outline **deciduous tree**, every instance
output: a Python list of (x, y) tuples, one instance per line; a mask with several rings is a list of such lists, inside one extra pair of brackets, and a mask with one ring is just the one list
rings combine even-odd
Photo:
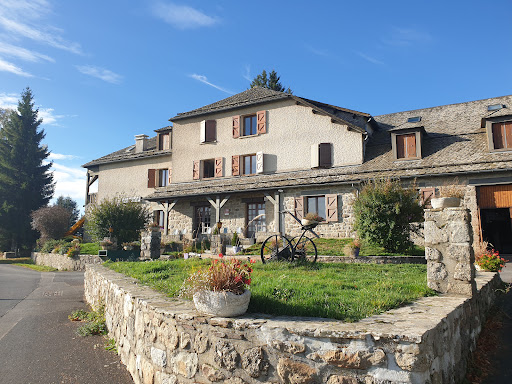
[(79, 217), (79, 212), (80, 214), (78, 207), (77, 202), (70, 197), (59, 196), (56, 200), (54, 205), (57, 206), (61, 207), (65, 209), (70, 212), (69, 225), (69, 227), (73, 226), (77, 221)]
[(31, 214), (32, 220), (32, 227), (40, 233), (42, 240), (56, 239), (57, 240), (62, 238), (69, 228), (70, 217), (71, 215), (70, 211), (63, 207), (54, 205), (56, 206), (44, 207), (38, 209)]

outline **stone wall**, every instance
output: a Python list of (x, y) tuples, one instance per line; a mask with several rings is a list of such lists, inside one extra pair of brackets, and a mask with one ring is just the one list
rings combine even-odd
[(43, 265), (55, 268), (59, 270), (76, 271), (85, 271), (86, 267), (85, 266), (89, 264), (101, 264), (104, 262), (99, 256), (95, 255), (81, 255), (71, 258), (66, 255), (57, 254), (51, 253), (44, 253), (34, 252), (30, 255), (33, 261), (36, 265)]
[(474, 349), (487, 310), (493, 303), (500, 280), (498, 274), (480, 272), (476, 279), (478, 291), (472, 298), (445, 294), (435, 297), (422, 298), (410, 305), (352, 323), (346, 323), (329, 319), (283, 317), (252, 314), (233, 319), (218, 318), (197, 314), (191, 302), (169, 298), (139, 284), (135, 280), (97, 265), (88, 265), (85, 276), (85, 297), (94, 308), (104, 304), (109, 335), (115, 339), (122, 362), (126, 365), (136, 383), (202, 383), (219, 382), (235, 384), (252, 383), (344, 383), (456, 383), (464, 376), (470, 351)]

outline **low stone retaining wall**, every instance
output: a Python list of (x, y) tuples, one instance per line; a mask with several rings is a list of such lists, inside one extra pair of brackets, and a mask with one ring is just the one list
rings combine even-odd
[(342, 263), (373, 264), (426, 264), (427, 262), (424, 256), (360, 256), (356, 257), (342, 256), (318, 256), (318, 262), (324, 262), (333, 263), (337, 262)]
[(282, 317), (253, 314), (233, 319), (211, 317), (198, 314), (191, 302), (169, 298), (141, 285), (135, 280), (98, 265), (88, 265), (85, 274), (85, 297), (93, 307), (105, 305), (105, 315), (110, 337), (115, 338), (120, 356), (136, 383), (199, 383), (219, 382), (235, 384), (250, 383), (342, 383), (346, 384), (367, 383), (458, 383), (465, 374), (469, 354), (474, 348), (487, 311), (495, 299), (496, 289), (501, 281), (498, 274), (480, 273), (476, 276), (478, 290), (472, 298), (446, 294), (423, 298), (410, 305), (353, 323), (345, 323), (331, 319)]
[(85, 271), (86, 265), (93, 264), (101, 264), (104, 262), (99, 256), (95, 255), (81, 255), (71, 258), (66, 255), (57, 254), (51, 253), (44, 253), (34, 252), (30, 255), (33, 261), (36, 265), (42, 265), (49, 266), (55, 268), (59, 270), (78, 271)]

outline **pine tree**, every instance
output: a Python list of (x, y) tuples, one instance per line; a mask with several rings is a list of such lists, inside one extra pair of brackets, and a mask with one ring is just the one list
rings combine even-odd
[(71, 216), (70, 217), (69, 227), (73, 226), (75, 224), (79, 217), (79, 212), (80, 214), (78, 207), (77, 202), (75, 201), (70, 197), (59, 196), (56, 200), (54, 205), (57, 206), (61, 207), (69, 211)]
[(257, 87), (261, 87), (270, 89), (281, 92), (285, 92), (291, 94), (292, 92), (290, 88), (286, 89), (280, 82), (280, 76), (278, 76), (276, 71), (272, 70), (268, 76), (266, 70), (263, 70), (261, 74), (257, 75), (253, 80), (250, 85), (251, 88)]
[(41, 144), (45, 136), (44, 130), (39, 128), (42, 122), (38, 117), (38, 109), (34, 109), (33, 96), (31, 91), (28, 87), (22, 94), (16, 111), (10, 114), (9, 118), (0, 129), (0, 231), (3, 241), (2, 246), (17, 252), (30, 250), (34, 242), (36, 234), (31, 227), (31, 212), (47, 205), (53, 194), (54, 189), (53, 176), (50, 170), (52, 163), (45, 162), (49, 154), (47, 147)]

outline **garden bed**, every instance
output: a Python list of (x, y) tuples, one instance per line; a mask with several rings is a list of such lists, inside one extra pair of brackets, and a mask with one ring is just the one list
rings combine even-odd
[[(404, 305), (424, 296), (434, 295), (433, 291), (427, 288), (426, 275), (426, 266), (406, 264), (398, 265), (346, 264), (317, 263), (313, 265), (301, 265), (286, 263), (278, 263), (264, 264), (258, 263), (254, 265), (251, 288), (252, 296), (249, 308), (249, 313), (264, 313), (272, 315), (307, 316), (330, 318), (351, 322)], [(192, 271), (211, 262), (210, 260), (192, 259), (190, 260), (177, 260), (142, 262), (108, 262), (104, 265), (116, 271), (137, 279), (142, 283), (164, 293), (170, 297), (176, 297), (184, 280)]]

